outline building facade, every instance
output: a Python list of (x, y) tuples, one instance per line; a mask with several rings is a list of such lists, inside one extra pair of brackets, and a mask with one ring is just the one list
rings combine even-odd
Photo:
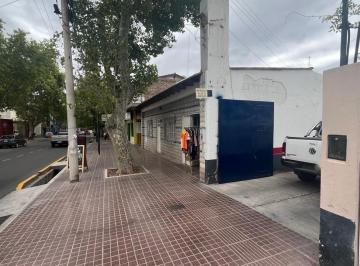
[[(229, 50), (228, 46), (229, 24), (229, 0), (202, 0), (201, 5), (201, 72), (177, 83), (165, 90), (139, 104), (136, 109), (141, 115), (141, 132), (144, 148), (160, 154), (174, 162), (198, 168), (201, 181), (208, 183), (234, 181), (271, 175), (273, 170), (279, 168), (283, 141), (286, 136), (302, 136), (313, 126), (321, 120), (322, 98), (322, 76), (309, 68), (297, 68), (229, 67)], [(208, 97), (196, 99), (196, 88), (201, 88), (207, 92)], [(189, 143), (184, 146), (184, 133)]]
[(143, 102), (162, 92), (167, 89), (174, 84), (184, 79), (184, 77), (175, 73), (166, 75), (159, 76), (157, 80), (147, 88), (146, 92), (133, 101), (128, 107), (126, 117), (126, 123), (128, 138), (131, 144), (140, 145), (142, 141), (141, 132), (141, 112), (137, 111), (137, 106)]

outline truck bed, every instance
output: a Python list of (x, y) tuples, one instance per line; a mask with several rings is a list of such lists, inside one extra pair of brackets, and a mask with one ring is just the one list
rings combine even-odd
[(296, 137), (286, 137), (286, 151), (284, 155), (283, 159), (313, 164), (319, 164), (320, 160), (321, 152), (321, 138)]

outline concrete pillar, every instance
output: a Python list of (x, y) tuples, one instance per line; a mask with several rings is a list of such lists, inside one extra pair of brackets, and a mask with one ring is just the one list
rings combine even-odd
[(205, 88), (212, 91), (212, 97), (202, 100), (200, 104), (201, 149), (200, 156), (200, 174), (202, 182), (212, 183), (217, 181), (218, 121), (218, 99), (225, 97), (227, 91), (231, 89), (230, 79), (229, 58), (229, 0), (202, 0), (200, 8), (201, 16), (201, 70), (202, 74), (200, 84), (201, 88)]
[(360, 138), (360, 64), (354, 64), (324, 72), (323, 112), (323, 132), (322, 143), (321, 172), (320, 249), (320, 265), (358, 265), (358, 240), (359, 208)]

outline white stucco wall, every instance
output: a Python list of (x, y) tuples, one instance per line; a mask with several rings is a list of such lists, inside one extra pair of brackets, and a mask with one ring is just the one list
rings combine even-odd
[(286, 69), (253, 69), (239, 68), (231, 70), (231, 88), (223, 92), (217, 92), (217, 96), (221, 96), (226, 99), (266, 101), (274, 102), (274, 147), (281, 147), (285, 136), (304, 136), (308, 130), (320, 121), (322, 116), (322, 75), (317, 73), (310, 69), (305, 70), (301, 69), (292, 70)]
[(9, 111), (1, 112), (0, 113), (0, 118), (5, 119), (19, 120), (18, 119), (15, 111), (11, 110), (7, 110)]

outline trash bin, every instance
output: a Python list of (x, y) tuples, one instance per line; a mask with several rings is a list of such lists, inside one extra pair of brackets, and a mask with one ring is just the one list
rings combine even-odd
[(86, 146), (86, 141), (87, 143), (86, 138), (87, 140), (86, 136), (87, 135), (78, 135), (77, 140), (78, 145), (82, 145)]

